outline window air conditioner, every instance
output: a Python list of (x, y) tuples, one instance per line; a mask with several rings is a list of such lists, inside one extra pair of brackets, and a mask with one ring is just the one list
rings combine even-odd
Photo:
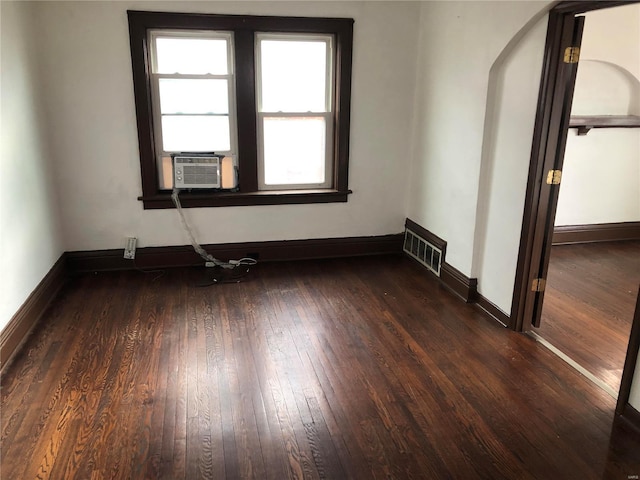
[(221, 177), (220, 173), (222, 156), (186, 154), (181, 154), (173, 156), (174, 187), (180, 189), (217, 189), (221, 188)]

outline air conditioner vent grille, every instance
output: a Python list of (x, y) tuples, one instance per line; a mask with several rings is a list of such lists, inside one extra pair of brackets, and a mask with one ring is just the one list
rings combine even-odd
[(418, 235), (414, 232), (407, 229), (405, 232), (404, 248), (403, 249), (407, 254), (414, 258), (438, 276), (440, 276), (442, 257), (442, 251), (437, 247)]
[(194, 173), (188, 172), (185, 166), (184, 181), (185, 184), (201, 184), (214, 185), (219, 183), (218, 175), (216, 171), (209, 173), (204, 172), (200, 173)]
[(174, 156), (174, 186), (177, 188), (220, 188), (221, 184), (220, 173), (220, 157), (216, 156)]

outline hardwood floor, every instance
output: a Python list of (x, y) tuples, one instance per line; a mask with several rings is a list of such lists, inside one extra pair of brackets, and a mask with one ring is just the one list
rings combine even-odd
[(161, 278), (136, 272), (105, 273), (75, 277), (52, 307), (44, 323), (2, 377), (1, 414), (2, 478), (98, 479), (179, 478), (334, 479), (416, 478), (435, 479), (567, 479), (624, 478), (640, 474), (640, 443), (634, 435), (612, 426), (615, 401), (527, 335), (510, 332), (445, 291), (418, 266), (402, 256), (260, 264), (243, 283), (197, 288), (202, 272), (196, 269), (170, 269)]
[(619, 388), (640, 281), (640, 241), (626, 241), (553, 246), (540, 326), (537, 333), (617, 392)]

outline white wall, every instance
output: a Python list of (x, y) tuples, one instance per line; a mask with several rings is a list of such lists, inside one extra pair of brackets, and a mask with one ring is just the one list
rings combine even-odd
[(54, 264), (63, 252), (59, 227), (59, 215), (51, 171), (51, 157), (44, 128), (37, 63), (37, 47), (34, 43), (37, 34), (30, 21), (33, 14), (33, 5), (28, 3), (2, 2), (0, 7), (1, 25), (1, 43), (0, 130), (0, 253), (0, 331), (4, 328), (18, 309)]
[[(512, 50), (514, 37), (519, 40), (533, 27), (532, 18), (538, 18), (550, 2), (424, 2), (421, 13), (421, 25), (413, 157), (408, 217), (447, 241), (447, 262), (469, 277), (477, 275), (474, 257), (478, 201), (487, 192), (479, 190), (487, 108), (496, 109), (492, 102), (502, 93), (493, 91), (489, 104), (490, 70), (505, 49)], [(544, 37), (538, 29), (522, 63), (527, 73), (521, 100), (517, 98), (514, 105), (508, 105), (510, 116), (504, 121), (513, 124), (512, 133), (520, 129), (517, 142), (512, 146), (518, 162), (528, 162), (531, 143), (530, 126), (535, 116), (535, 102), (538, 92)], [(506, 202), (490, 204), (491, 213), (500, 218), (504, 211), (521, 210), (516, 222), (494, 225), (496, 235), (519, 235), (522, 211), (519, 202), (524, 196), (526, 184), (511, 186), (514, 193)], [(514, 286), (510, 282), (516, 272), (509, 264), (493, 276), (484, 278), (481, 286), (502, 288), (511, 294)], [(488, 258), (485, 264), (501, 260), (504, 253), (500, 248), (482, 253)], [(487, 122), (487, 127), (492, 128), (493, 122)]]
[(491, 71), (490, 90), (493, 94), (487, 103), (487, 119), (485, 131), (475, 234), (473, 274), (478, 280), (478, 291), (506, 313), (510, 313), (515, 281), (530, 157), (540, 81), (548, 18), (545, 13), (534, 18), (494, 64)]
[(138, 236), (140, 246), (188, 244), (175, 210), (144, 211), (137, 197), (141, 194), (140, 175), (126, 9), (218, 13), (354, 17), (355, 21), (353, 65), (350, 173), (349, 187), (354, 191), (347, 203), (335, 204), (188, 209), (187, 213), (201, 243), (212, 243), (375, 235), (397, 233), (403, 230), (412, 115), (419, 4), (398, 2), (122, 2), (44, 2), (38, 6), (43, 44), (47, 46), (42, 62), (47, 85), (47, 117), (53, 139), (52, 148), (64, 217), (65, 244), (67, 251), (123, 248), (125, 236)]
[[(565, 154), (561, 187), (555, 225), (572, 225), (640, 221), (640, 128), (629, 129), (594, 129), (584, 136), (578, 136), (575, 129), (570, 129)], [(585, 15), (585, 25), (572, 111), (573, 115), (640, 115), (640, 3), (616, 8), (590, 12)]]
[(632, 383), (629, 400), (629, 404), (638, 411), (640, 411), (640, 355), (639, 355), (636, 362), (635, 371)]

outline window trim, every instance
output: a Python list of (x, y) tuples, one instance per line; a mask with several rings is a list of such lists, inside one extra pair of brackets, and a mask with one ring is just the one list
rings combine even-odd
[[(193, 207), (346, 202), (349, 194), (348, 179), (353, 22), (353, 18), (285, 17), (200, 14), (133, 11), (129, 9), (128, 14), (134, 90), (140, 157), (142, 192), (141, 200), (145, 209), (174, 208), (168, 191), (160, 190), (153, 125), (152, 93), (148, 30), (206, 30), (234, 32), (234, 58), (235, 92), (245, 92), (237, 95), (236, 116), (238, 135), (239, 178), (241, 190), (237, 192), (182, 192), (181, 197), (182, 207)], [(334, 36), (335, 59), (335, 81), (332, 91), (334, 137), (333, 146), (333, 189), (258, 191), (257, 116), (255, 74), (255, 34), (259, 32), (314, 34), (330, 34)]]

